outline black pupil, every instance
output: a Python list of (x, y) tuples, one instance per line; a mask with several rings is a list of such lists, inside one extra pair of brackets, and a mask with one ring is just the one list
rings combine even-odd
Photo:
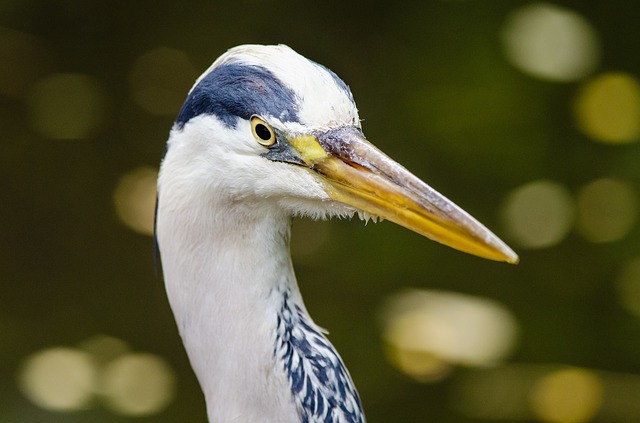
[(265, 125), (261, 124), (257, 124), (255, 127), (255, 131), (259, 138), (265, 141), (267, 141), (271, 139), (271, 133), (270, 131)]

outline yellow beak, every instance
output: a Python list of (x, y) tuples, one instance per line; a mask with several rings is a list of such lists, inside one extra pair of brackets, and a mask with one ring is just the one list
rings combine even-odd
[(288, 140), (308, 168), (320, 175), (329, 196), (337, 201), (391, 221), (450, 247), (484, 258), (516, 264), (519, 259), (515, 252), (484, 226), (455, 204), (429, 186), (367, 141), (358, 128), (341, 128), (309, 135), (298, 135)]

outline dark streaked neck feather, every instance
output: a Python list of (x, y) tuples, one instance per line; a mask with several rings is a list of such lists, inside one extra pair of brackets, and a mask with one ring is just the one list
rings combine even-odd
[(289, 380), (292, 394), (303, 423), (320, 421), (330, 423), (364, 423), (364, 417), (359, 397), (350, 376), (339, 355), (329, 341), (312, 322), (304, 310), (290, 298), (288, 291), (284, 291), (282, 305), (278, 315), (277, 334), (274, 355), (282, 364)]

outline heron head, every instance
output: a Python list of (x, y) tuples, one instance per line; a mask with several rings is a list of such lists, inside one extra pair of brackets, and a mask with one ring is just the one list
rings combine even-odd
[(387, 219), (451, 247), (486, 258), (517, 263), (517, 255), (490, 231), (461, 209), (387, 156), (365, 139), (361, 128), (357, 109), (348, 86), (333, 72), (284, 46), (266, 46), (248, 45), (234, 48), (223, 55), (197, 80), (179, 114), (171, 134), (160, 174), (160, 189), (169, 174), (184, 181), (215, 201), (244, 205), (257, 211), (267, 207), (288, 213), (318, 217), (358, 213)]

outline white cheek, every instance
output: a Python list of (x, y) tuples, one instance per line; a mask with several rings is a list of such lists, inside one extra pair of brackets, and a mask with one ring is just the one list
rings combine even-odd
[(294, 197), (304, 199), (326, 200), (328, 197), (321, 182), (307, 169), (296, 165), (279, 162), (274, 162), (261, 157), (261, 162), (256, 170), (259, 175), (254, 179), (256, 195), (260, 197), (272, 197), (276, 198), (289, 197)]
[(303, 215), (317, 218), (349, 214), (352, 210), (331, 200), (326, 192), (320, 177), (308, 169), (294, 164), (272, 161), (262, 156), (267, 150), (254, 139), (248, 122), (239, 120), (236, 128), (228, 128), (212, 115), (193, 118), (182, 130), (174, 130), (171, 135), (167, 154), (161, 168), (159, 186), (162, 195), (171, 195), (177, 198), (192, 197), (208, 204), (226, 205), (244, 203), (250, 208), (268, 206), (290, 215)]

